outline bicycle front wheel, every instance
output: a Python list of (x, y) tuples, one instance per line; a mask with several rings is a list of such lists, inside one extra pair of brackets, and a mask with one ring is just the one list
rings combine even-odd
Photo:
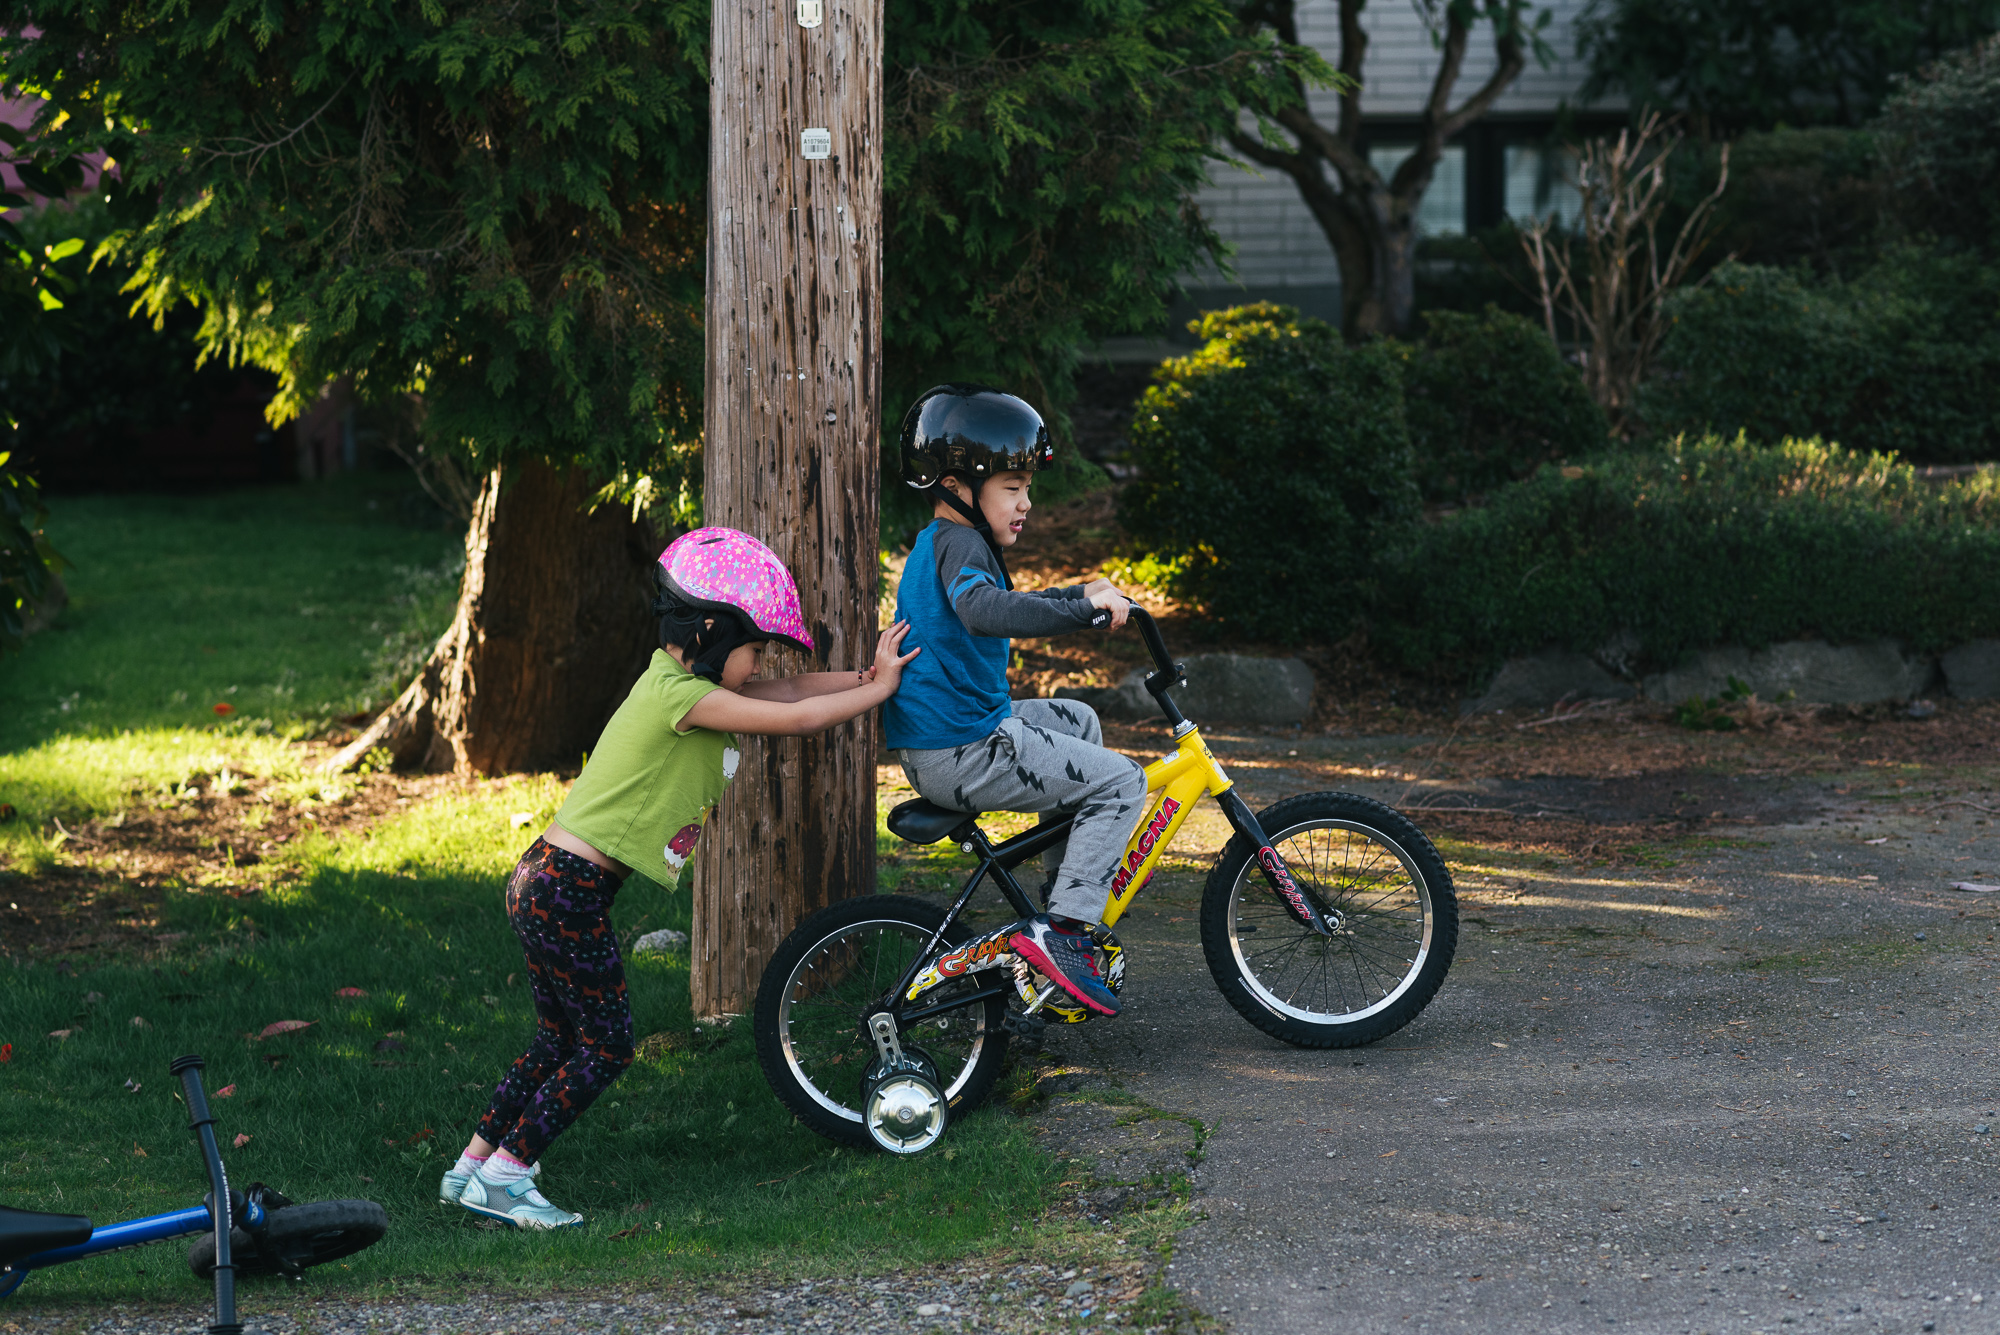
[(1225, 849), (1206, 882), (1201, 920), (1204, 949), (1213, 977), (1234, 1008), (1260, 1030), (1297, 1046), (1321, 1048), (1351, 1047), (1375, 1041), (1407, 1025), (1433, 998), (1450, 967), (1457, 939), (1457, 908), (1449, 872), (1426, 836), (1408, 819), (1382, 803), (1351, 793), (1314, 793), (1286, 799), (1258, 814), (1259, 823), (1299, 884), (1311, 887), (1338, 918), (1335, 934), (1328, 938), (1297, 922), (1264, 881), (1249, 840), (1238, 834)]
[[(863, 1122), (864, 1075), (878, 1054), (866, 1028), (867, 1015), (880, 1006), (945, 918), (945, 911), (924, 901), (901, 896), (871, 896), (838, 902), (808, 917), (781, 945), (761, 979), (753, 1023), (759, 1062), (776, 1096), (808, 1127), (827, 1138), (856, 1147), (873, 1146)], [(1005, 998), (996, 996), (933, 1014), (899, 1033), (906, 1052), (915, 1047), (931, 1061), (954, 1122), (983, 1101), (997, 1080), (1005, 1054)], [(996, 975), (990, 972), (959, 979), (925, 994), (926, 1007), (989, 987)], [(943, 938), (946, 947), (961, 944), (973, 934), (957, 926)]]
[[(274, 1209), (270, 1213), (266, 1244), (273, 1253), (300, 1268), (309, 1268), (353, 1254), (373, 1244), (385, 1234), (388, 1221), (384, 1207), (371, 1200), (350, 1199), (311, 1202)], [(265, 1259), (248, 1230), (239, 1225), (231, 1229), (232, 1260), (238, 1275), (278, 1273), (278, 1269)], [(215, 1232), (211, 1231), (198, 1237), (190, 1246), (187, 1260), (194, 1275), (203, 1280), (213, 1278), (216, 1256)]]

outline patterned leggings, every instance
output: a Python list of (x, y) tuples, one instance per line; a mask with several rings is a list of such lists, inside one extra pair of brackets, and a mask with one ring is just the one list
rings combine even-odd
[(607, 914), (621, 882), (612, 872), (537, 838), (518, 864), (505, 892), (508, 916), (524, 951), (539, 1025), (532, 1043), (500, 1082), (476, 1133), (524, 1163), (533, 1163), (618, 1077), (634, 1059), (633, 1022), (617, 941)]

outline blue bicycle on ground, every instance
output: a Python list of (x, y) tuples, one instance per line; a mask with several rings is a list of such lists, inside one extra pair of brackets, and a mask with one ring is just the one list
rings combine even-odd
[[(295, 1203), (261, 1182), (240, 1193), (230, 1190), (200, 1077), (204, 1059), (192, 1055), (175, 1058), (169, 1067), (182, 1083), (190, 1123), (205, 1158), (211, 1190), (201, 1205), (97, 1228), (88, 1217), (0, 1207), (0, 1299), (14, 1292), (32, 1271), (108, 1252), (195, 1235), (187, 1257), (195, 1276), (214, 1280), (215, 1320), (208, 1328), (211, 1335), (242, 1335), (235, 1311), (234, 1281), (237, 1274), (281, 1274), (296, 1282), (307, 1268), (353, 1254), (382, 1238), (388, 1222), (382, 1205), (365, 1199)], [(220, 1227), (219, 1209), (226, 1209), (230, 1227)]]

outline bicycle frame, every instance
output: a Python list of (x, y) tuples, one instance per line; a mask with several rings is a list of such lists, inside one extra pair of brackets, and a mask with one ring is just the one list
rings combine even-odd
[[(1256, 861), (1270, 887), (1293, 914), (1322, 935), (1332, 935), (1334, 929), (1318, 894), (1297, 885), (1257, 820), (1207, 746), (1198, 727), (1183, 716), (1168, 692), (1185, 679), (1184, 667), (1170, 660), (1156, 623), (1143, 608), (1130, 609), (1159, 669), (1144, 682), (1174, 728), (1175, 751), (1145, 767), (1148, 795), (1145, 811), (1128, 839), (1125, 856), (1111, 882), (1109, 899), (1099, 921), (1106, 929), (1115, 924), (1150, 879), (1157, 864), (1202, 795), (1213, 797), (1234, 829), (1257, 849)], [(1032, 916), (1037, 911), (1011, 872), (1014, 867), (1063, 841), (1075, 819), (1067, 815), (995, 845), (970, 815), (948, 836), (980, 861), (929, 943), (913, 960), (889, 997), (900, 1026), (1009, 991), (1005, 984), (908, 1010), (912, 984), (984, 879), (990, 877), (1020, 916)]]
[(212, 1227), (209, 1209), (205, 1204), (94, 1228), (88, 1241), (42, 1252), (17, 1260), (0, 1271), (0, 1297), (6, 1296), (24, 1281), (28, 1272), (111, 1252), (209, 1232)]

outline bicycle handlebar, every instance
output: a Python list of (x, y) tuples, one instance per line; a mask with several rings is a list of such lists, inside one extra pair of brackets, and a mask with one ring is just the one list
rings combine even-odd
[(1156, 621), (1146, 609), (1134, 602), (1129, 604), (1129, 618), (1138, 625), (1142, 637), (1158, 669), (1145, 680), (1145, 689), (1155, 698), (1170, 724), (1178, 728), (1187, 721), (1168, 692), (1174, 687), (1185, 682), (1184, 666), (1172, 660)]
[(195, 1054), (175, 1058), (170, 1065), (171, 1072), (181, 1080), (191, 1129), (195, 1134), (206, 1164), (211, 1186), (209, 1200), (210, 1218), (215, 1238), (215, 1267), (214, 1271), (215, 1319), (208, 1327), (209, 1335), (241, 1335), (242, 1327), (237, 1319), (234, 1291), (234, 1263), (232, 1255), (233, 1201), (214, 1131), (214, 1119), (210, 1113), (200, 1078), (205, 1061)]

